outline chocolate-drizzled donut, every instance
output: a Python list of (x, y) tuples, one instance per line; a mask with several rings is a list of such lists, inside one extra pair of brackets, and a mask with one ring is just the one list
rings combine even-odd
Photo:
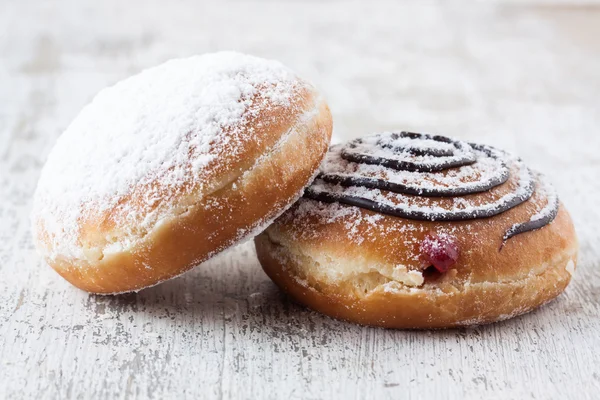
[(397, 328), (435, 328), (488, 323), (524, 313), (556, 297), (568, 284), (576, 263), (577, 243), (571, 219), (546, 178), (526, 166), (522, 160), (496, 148), (435, 135), (402, 132), (373, 135), (330, 147), (317, 177), (297, 203), (255, 240), (258, 255), (264, 270), (281, 288), (301, 303), (331, 316), (365, 324)]

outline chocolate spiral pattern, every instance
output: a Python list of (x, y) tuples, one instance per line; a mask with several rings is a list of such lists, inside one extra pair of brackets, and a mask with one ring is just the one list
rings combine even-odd
[(533, 173), (521, 160), (493, 147), (454, 140), (444, 136), (405, 132), (395, 133), (385, 133), (354, 140), (344, 145), (332, 146), (316, 180), (306, 191), (304, 197), (329, 203), (338, 202), (371, 210), (376, 212), (409, 219), (435, 221), (460, 221), (491, 217), (505, 212), (530, 199), (536, 190), (545, 192), (548, 203), (527, 221), (514, 225), (506, 231), (502, 243), (518, 234), (540, 228), (550, 223), (557, 216), (559, 201), (553, 189), (538, 175)]

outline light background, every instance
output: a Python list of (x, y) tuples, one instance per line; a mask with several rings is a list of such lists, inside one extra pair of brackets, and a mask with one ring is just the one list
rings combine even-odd
[[(597, 398), (600, 388), (600, 216), (597, 205), (600, 187), (600, 5), (588, 2), (504, 1), (369, 2), (333, 1), (56, 1), (0, 0), (0, 398), (214, 398), (454, 398), (575, 398)], [(32, 194), (41, 167), (57, 136), (99, 89), (142, 69), (172, 58), (225, 49), (233, 49), (280, 60), (314, 82), (327, 98), (334, 116), (334, 134), (337, 141), (381, 130), (404, 129), (434, 132), (497, 145), (519, 153), (527, 162), (549, 175), (575, 220), (581, 244), (580, 264), (572, 284), (560, 299), (528, 315), (487, 327), (433, 332), (402, 332), (360, 327), (332, 320), (296, 306), (280, 295), (259, 268), (251, 243), (232, 250), (178, 279), (137, 294), (117, 297), (92, 297), (69, 286), (37, 258), (31, 241), (28, 218)]]

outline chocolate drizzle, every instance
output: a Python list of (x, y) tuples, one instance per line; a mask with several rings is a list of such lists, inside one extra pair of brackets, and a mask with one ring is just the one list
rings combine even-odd
[(552, 188), (546, 188), (548, 193), (549, 193), (546, 206), (537, 213), (531, 217), (529, 221), (515, 224), (505, 232), (500, 249), (503, 247), (507, 240), (519, 234), (541, 228), (550, 223), (555, 219), (558, 213), (559, 203), (559, 199), (555, 192), (550, 189)]
[[(388, 138), (381, 138), (377, 143), (378, 147), (391, 150), (391, 157), (379, 156), (360, 151), (365, 139), (357, 139), (349, 143), (342, 151), (342, 158), (352, 162), (384, 166), (392, 169), (415, 172), (435, 172), (454, 167), (458, 167), (475, 163), (476, 158), (467, 143), (452, 140), (442, 136), (421, 134), (409, 132), (391, 133)], [(409, 145), (393, 145), (399, 138), (405, 138), (414, 141), (426, 139), (430, 141), (452, 145), (455, 149), (439, 147), (427, 148), (412, 147)], [(437, 162), (410, 161), (397, 157), (405, 154), (435, 157)]]
[[(417, 185), (409, 185), (401, 183), (396, 183), (381, 179), (365, 177), (351, 176), (333, 173), (322, 173), (317, 177), (329, 183), (339, 184), (347, 187), (358, 186), (389, 191), (399, 193), (430, 197), (452, 197), (484, 192), (489, 190), (506, 182), (509, 177), (509, 171), (506, 164), (500, 157), (498, 151), (487, 146), (473, 144), (469, 144), (473, 149), (499, 161), (498, 167), (490, 177), (485, 181), (473, 184), (454, 187), (441, 186), (429, 187), (420, 187)], [(449, 152), (443, 153), (434, 149), (430, 154), (426, 154), (426, 150), (418, 148), (418, 152), (408, 151), (412, 154), (417, 154), (421, 156), (429, 155), (435, 157), (452, 156), (453, 154)], [(349, 161), (354, 161), (346, 155), (348, 154), (342, 150), (341, 157)], [(430, 166), (428, 173), (434, 171)], [(393, 134), (396, 138), (403, 133), (399, 134)], [(462, 165), (470, 165), (474, 163), (470, 162)], [(392, 168), (401, 171), (401, 168)], [(414, 132), (409, 135), (416, 135)], [(382, 147), (390, 148), (387, 145)], [(449, 165), (447, 161), (444, 165)], [(435, 136), (437, 139), (441, 136)]]
[[(460, 221), (491, 217), (505, 212), (530, 199), (536, 190), (536, 177), (520, 160), (492, 147), (453, 140), (447, 137), (407, 132), (395, 133), (385, 133), (354, 140), (343, 146), (332, 146), (316, 180), (305, 192), (305, 197), (329, 203), (338, 202), (402, 218), (433, 221)], [(556, 217), (558, 210), (558, 199), (550, 186), (541, 182), (548, 198), (547, 204), (528, 221), (513, 225), (504, 235), (502, 244), (515, 235), (543, 227)], [(481, 194), (488, 197), (483, 202), (470, 195)], [(430, 201), (423, 203), (423, 197), (431, 197)], [(507, 193), (503, 185), (510, 185)], [(442, 199), (447, 199), (442, 207), (440, 203)]]

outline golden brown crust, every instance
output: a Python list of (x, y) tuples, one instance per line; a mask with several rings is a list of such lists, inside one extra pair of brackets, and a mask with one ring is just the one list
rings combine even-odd
[[(165, 193), (170, 188), (161, 188), (160, 180), (153, 183), (155, 191), (176, 200), (163, 204), (158, 200), (156, 207), (164, 217), (148, 232), (138, 232), (135, 245), (129, 249), (113, 252), (102, 251), (109, 245), (107, 239), (121, 234), (117, 215), (125, 209), (117, 207), (101, 215), (93, 215), (81, 224), (81, 235), (79, 239), (83, 247), (88, 249), (86, 260), (60, 257), (47, 258), (48, 263), (61, 275), (74, 285), (86, 291), (98, 293), (115, 293), (138, 290), (178, 275), (233, 244), (261, 225), (277, 216), (294, 201), (313, 176), (327, 150), (332, 128), (331, 116), (327, 105), (310, 86), (304, 86), (289, 107), (265, 107), (250, 121), (255, 130), (235, 153), (222, 154), (201, 180), (204, 185), (191, 187), (182, 186), (179, 193)], [(127, 203), (129, 212), (145, 194), (142, 188), (118, 204)], [(50, 243), (44, 235), (43, 221), (37, 221), (38, 239), (43, 247)]]
[[(493, 218), (450, 223), (408, 220), (374, 213), (360, 208), (302, 199), (255, 240), (258, 255), (264, 270), (281, 288), (299, 302), (330, 316), (363, 324), (394, 328), (438, 328), (494, 322), (527, 312), (559, 295), (569, 283), (577, 258), (577, 241), (570, 216), (562, 205), (555, 220), (544, 228), (514, 236), (500, 252), (501, 237), (507, 228), (532, 214), (532, 202), (527, 202)], [(423, 261), (418, 256), (418, 245), (427, 233), (451, 232), (460, 249), (460, 255), (456, 265), (444, 275), (423, 278)], [(332, 219), (332, 208), (337, 208), (337, 217)], [(298, 210), (312, 206), (312, 213)]]

